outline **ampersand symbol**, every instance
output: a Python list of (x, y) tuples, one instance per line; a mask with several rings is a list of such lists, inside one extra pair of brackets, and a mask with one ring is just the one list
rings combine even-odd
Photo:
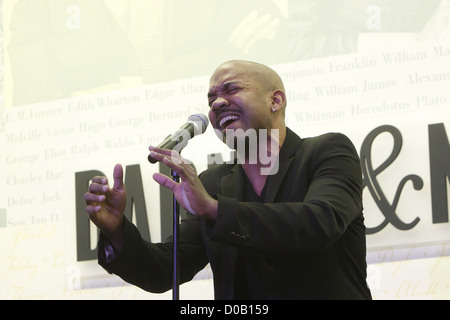
[[(400, 197), (400, 195), (406, 183), (411, 180), (415, 190), (420, 190), (423, 186), (423, 181), (418, 175), (408, 175), (402, 179), (398, 187), (392, 205), (388, 200), (384, 194), (378, 182), (376, 177), (391, 164), (393, 163), (399, 154), (402, 147), (402, 135), (398, 129), (389, 125), (385, 125), (377, 128), (368, 134), (363, 143), (361, 149), (361, 161), (363, 176), (363, 185), (368, 188), (374, 200), (385, 218), (381, 224), (373, 228), (366, 228), (366, 234), (373, 234), (382, 230), (388, 223), (392, 223), (393, 226), (400, 230), (409, 230), (416, 226), (420, 219), (417, 217), (410, 223), (403, 222), (397, 215), (396, 210)], [(378, 168), (374, 169), (372, 163), (371, 151), (373, 142), (378, 135), (385, 132), (390, 133), (394, 140), (394, 144), (393, 149), (390, 155)]]

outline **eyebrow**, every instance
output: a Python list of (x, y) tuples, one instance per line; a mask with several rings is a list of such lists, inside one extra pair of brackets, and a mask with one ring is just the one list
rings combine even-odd
[(243, 82), (239, 81), (230, 81), (222, 84), (217, 88), (213, 91), (209, 91), (208, 94), (208, 98), (215, 96), (216, 94), (215, 92), (218, 90), (226, 91), (227, 90), (232, 86), (238, 84), (243, 85)]

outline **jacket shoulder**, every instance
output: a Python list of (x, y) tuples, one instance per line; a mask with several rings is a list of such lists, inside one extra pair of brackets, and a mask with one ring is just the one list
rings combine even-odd
[(357, 152), (353, 143), (349, 138), (349, 137), (342, 133), (335, 132), (331, 132), (327, 133), (313, 137), (308, 137), (303, 139), (303, 147), (307, 149), (320, 149), (320, 150), (324, 149), (324, 151), (328, 150), (332, 150), (339, 149), (343, 148), (353, 153)]
[(329, 142), (351, 143), (350, 139), (344, 134), (343, 133), (335, 132), (328, 132), (330, 133), (325, 133), (317, 136), (304, 138), (304, 141), (310, 144), (317, 144)]

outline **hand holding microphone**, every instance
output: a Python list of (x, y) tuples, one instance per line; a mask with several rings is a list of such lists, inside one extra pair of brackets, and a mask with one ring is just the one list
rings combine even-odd
[[(194, 114), (189, 117), (187, 122), (181, 126), (178, 130), (164, 139), (156, 148), (160, 149), (164, 149), (173, 150), (180, 152), (187, 144), (190, 139), (197, 135), (202, 134), (205, 132), (209, 122), (207, 116), (203, 114)], [(150, 154), (148, 157), (149, 162), (154, 163), (158, 162)]]
[(150, 154), (147, 159), (152, 163), (160, 161), (167, 165), (172, 170), (177, 173), (180, 178), (180, 182), (176, 182), (169, 177), (160, 173), (154, 173), (153, 178), (156, 182), (172, 191), (179, 204), (186, 210), (194, 215), (203, 216), (209, 220), (215, 220), (217, 217), (218, 204), (216, 200), (209, 195), (198, 177), (193, 167), (183, 160), (179, 154), (182, 148), (186, 146), (188, 140), (198, 134), (204, 133), (208, 124), (207, 116), (200, 114), (189, 116), (187, 123), (174, 133), (170, 135), (160, 144), (157, 147), (149, 146)]

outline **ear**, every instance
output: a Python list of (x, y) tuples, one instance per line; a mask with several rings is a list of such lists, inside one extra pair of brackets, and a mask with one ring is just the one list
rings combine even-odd
[(282, 109), (286, 102), (286, 98), (285, 94), (282, 90), (278, 89), (274, 91), (272, 95), (272, 103), (271, 107), (273, 112), (275, 112)]

